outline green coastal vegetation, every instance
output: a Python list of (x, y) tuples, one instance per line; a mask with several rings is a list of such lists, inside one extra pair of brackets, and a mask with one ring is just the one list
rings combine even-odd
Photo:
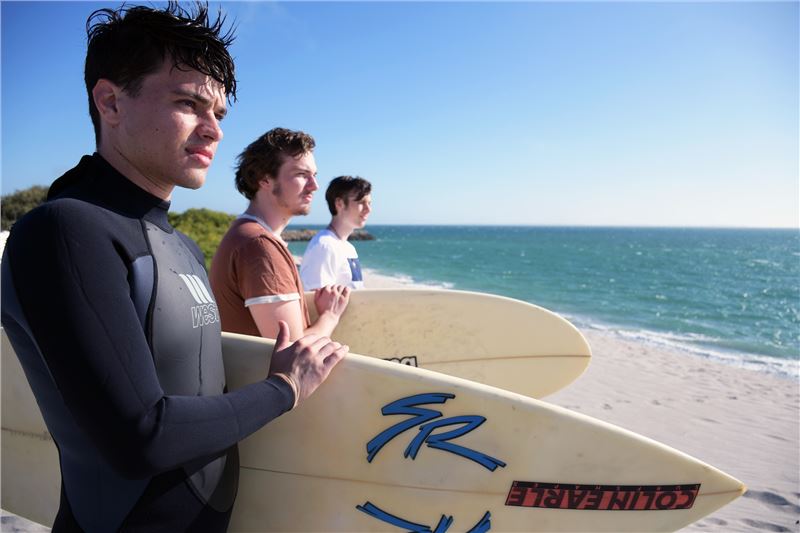
[(222, 212), (203, 208), (193, 208), (180, 213), (169, 213), (169, 222), (173, 227), (192, 238), (199, 246), (204, 255), (206, 268), (210, 270), (211, 260), (222, 238), (236, 216)]
[(0, 211), (1, 227), (2, 231), (8, 231), (14, 223), (26, 213), (45, 201), (49, 187), (36, 185), (23, 190), (19, 190), (7, 195), (3, 195), (0, 201), (1, 206)]

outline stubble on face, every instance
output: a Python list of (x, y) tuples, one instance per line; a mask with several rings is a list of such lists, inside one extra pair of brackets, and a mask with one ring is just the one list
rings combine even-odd
[[(312, 195), (317, 188), (315, 184), (310, 190), (308, 182), (316, 177), (316, 165), (311, 151), (293, 158), (286, 156), (278, 172), (278, 176), (271, 180), (270, 194), (274, 197), (276, 205), (284, 210), (291, 216), (303, 216), (309, 214), (311, 207), (311, 202), (303, 199), (306, 195)], [(304, 176), (305, 182), (298, 188), (297, 180), (302, 178), (298, 176)], [(288, 187), (283, 187), (282, 180), (287, 180)]]
[(287, 210), (292, 216), (304, 216), (309, 214), (310, 210), (310, 205), (296, 205), (292, 206), (284, 196), (284, 191), (280, 184), (281, 183), (274, 179), (270, 193), (275, 197), (276, 204), (280, 207)]

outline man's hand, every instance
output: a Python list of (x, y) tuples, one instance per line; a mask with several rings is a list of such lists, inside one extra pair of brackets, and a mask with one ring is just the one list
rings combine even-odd
[(295, 390), (295, 405), (309, 397), (328, 376), (333, 368), (349, 351), (349, 347), (319, 335), (307, 335), (291, 344), (288, 324), (283, 321), (278, 321), (279, 329), (268, 375), (278, 375), (287, 381)]
[(337, 321), (346, 308), (349, 302), (350, 288), (342, 285), (331, 285), (315, 289), (314, 300), (317, 311), (320, 316), (327, 312), (334, 316)]

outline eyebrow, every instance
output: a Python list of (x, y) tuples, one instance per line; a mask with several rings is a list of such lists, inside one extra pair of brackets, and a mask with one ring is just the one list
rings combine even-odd
[[(195, 91), (190, 91), (178, 89), (173, 90), (173, 94), (180, 96), (191, 98), (197, 101), (203, 105), (207, 107), (212, 107), (212, 100), (205, 96)], [(215, 109), (215, 113), (218, 113), (220, 116), (220, 120), (227, 115), (227, 109), (224, 105), (219, 109)]]
[(312, 168), (309, 166), (301, 166), (300, 164), (294, 163), (290, 169), (294, 172), (301, 172), (315, 176), (317, 175), (317, 171), (312, 171)]

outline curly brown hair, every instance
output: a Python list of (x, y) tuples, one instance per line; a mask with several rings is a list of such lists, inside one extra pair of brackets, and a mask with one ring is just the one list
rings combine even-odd
[(250, 200), (254, 198), (262, 180), (267, 176), (275, 177), (287, 157), (298, 157), (308, 152), (312, 152), (315, 147), (315, 142), (312, 136), (301, 131), (295, 131), (284, 128), (274, 128), (264, 134), (253, 142), (238, 156), (235, 183), (238, 191)]

